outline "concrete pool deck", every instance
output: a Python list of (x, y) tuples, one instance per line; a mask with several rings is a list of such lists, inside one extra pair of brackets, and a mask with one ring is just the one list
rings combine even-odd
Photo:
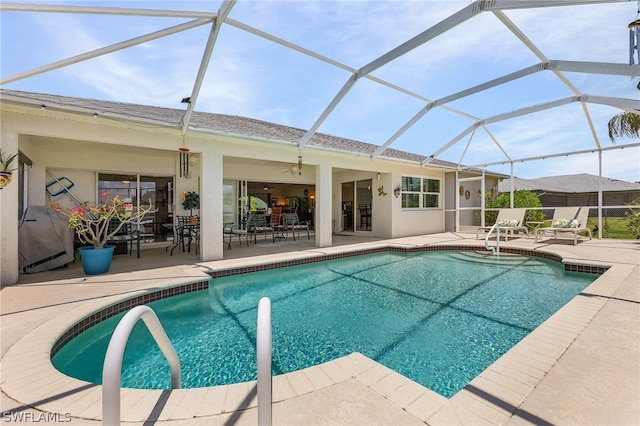
[[(640, 425), (640, 241), (599, 240), (581, 241), (575, 247), (570, 240), (515, 238), (500, 246), (557, 254), (566, 262), (596, 266), (607, 265), (609, 270), (452, 398), (446, 399), (359, 354), (273, 378), (273, 423), (277, 425), (340, 425), (371, 424), (398, 425), (559, 424)], [(483, 246), (483, 240), (475, 240), (475, 234), (446, 233), (386, 240), (343, 237), (342, 245), (318, 249), (309, 241), (287, 246), (288, 251), (268, 254), (268, 249), (233, 247), (220, 262), (197, 262), (195, 255), (168, 256), (163, 249), (143, 250), (141, 259), (119, 256), (108, 275), (85, 277), (77, 264), (66, 269), (21, 276), (20, 284), (4, 287), (0, 290), (2, 359), (0, 363), (2, 421), (41, 424), (46, 420), (79, 424), (99, 424), (101, 416), (101, 387), (67, 377), (53, 369), (48, 357), (53, 343), (71, 324), (106, 305), (151, 290), (207, 279), (206, 271), (273, 262), (303, 257), (392, 245), (402, 247), (441, 245)], [(166, 391), (122, 389), (122, 424), (212, 425), (235, 424), (258, 424), (254, 382), (213, 388)]]

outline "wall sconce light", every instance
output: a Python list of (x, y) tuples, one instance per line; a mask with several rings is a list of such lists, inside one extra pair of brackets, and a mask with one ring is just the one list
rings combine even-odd
[(379, 173), (377, 173), (377, 180), (380, 181), (381, 179), (381, 174)]

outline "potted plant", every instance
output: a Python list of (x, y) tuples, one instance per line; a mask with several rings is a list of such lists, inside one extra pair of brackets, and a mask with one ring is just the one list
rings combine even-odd
[(108, 272), (115, 245), (106, 245), (114, 236), (120, 232), (125, 225), (142, 218), (145, 214), (155, 212), (150, 199), (147, 207), (141, 208), (138, 212), (134, 212), (131, 204), (124, 201), (118, 196), (113, 197), (105, 193), (101, 193), (100, 198), (105, 200), (96, 204), (85, 202), (70, 209), (61, 208), (57, 203), (51, 206), (59, 212), (68, 217), (69, 228), (74, 229), (78, 239), (89, 246), (79, 248), (83, 268), (86, 274), (91, 275)]
[(193, 191), (188, 191), (190, 192), (186, 192), (182, 205), (183, 209), (191, 211), (190, 212), (189, 224), (193, 224), (197, 223), (197, 218), (193, 214), (193, 209), (198, 210), (200, 205), (200, 198), (198, 193)]
[(401, 192), (401, 187), (399, 183), (394, 189), (394, 195), (396, 198), (399, 197), (399, 196)]
[(18, 155), (17, 153), (12, 155), (5, 156), (0, 149), (0, 189), (6, 186), (11, 182), (12, 176), (12, 170), (15, 169), (10, 169), (11, 163)]

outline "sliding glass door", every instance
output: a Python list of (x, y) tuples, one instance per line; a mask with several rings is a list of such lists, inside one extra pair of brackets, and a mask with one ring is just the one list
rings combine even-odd
[(98, 200), (102, 201), (107, 198), (117, 196), (132, 204), (132, 211), (139, 209), (141, 205), (146, 206), (150, 203), (158, 212), (147, 214), (142, 220), (143, 224), (138, 227), (140, 231), (150, 235), (146, 241), (165, 241), (171, 229), (162, 225), (173, 222), (173, 209), (174, 203), (173, 176), (147, 176), (135, 174), (110, 174), (100, 173), (98, 177)]

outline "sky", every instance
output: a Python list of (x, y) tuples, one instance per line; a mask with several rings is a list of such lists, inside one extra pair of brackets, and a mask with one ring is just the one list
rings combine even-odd
[[(304, 129), (311, 128), (354, 71), (473, 3), (465, 0), (423, 1), (270, 1), (238, 0), (228, 18), (294, 44), (350, 68), (345, 69), (288, 48), (227, 23), (221, 27), (195, 107), (199, 111), (239, 115)], [(508, 159), (518, 160), (561, 153), (614, 146), (607, 136), (607, 122), (622, 110), (606, 106), (579, 102), (479, 127), (474, 133), (459, 137), (477, 118), (484, 119), (515, 110), (575, 95), (561, 77), (583, 94), (639, 100), (636, 78), (564, 72), (559, 76), (549, 71), (543, 71), (433, 109), (393, 142), (390, 147), (427, 156), (438, 153), (438, 159), (474, 166), (504, 161), (487, 167), (493, 171), (510, 174)], [(492, 12), (483, 12), (370, 73), (393, 87), (362, 77), (320, 126), (319, 132), (382, 145), (429, 102), (541, 62)], [(211, 26), (203, 26), (38, 75), (3, 84), (3, 88), (184, 109), (181, 99), (191, 95)], [(19, 12), (0, 11), (0, 76), (2, 80), (67, 58), (190, 21), (182, 18)], [(502, 12), (547, 59), (629, 64), (629, 23), (638, 18), (638, 1), (512, 10)], [(597, 153), (514, 162), (514, 175), (523, 178), (582, 173), (599, 174)], [(603, 152), (602, 176), (633, 182), (640, 181), (640, 147)], [(172, 10), (218, 11), (222, 1), (102, 1), (87, 2), (71, 1), (45, 3)], [(640, 142), (636, 139), (619, 139), (616, 146)], [(588, 125), (591, 119), (598, 142)], [(443, 150), (456, 137), (460, 141)]]

